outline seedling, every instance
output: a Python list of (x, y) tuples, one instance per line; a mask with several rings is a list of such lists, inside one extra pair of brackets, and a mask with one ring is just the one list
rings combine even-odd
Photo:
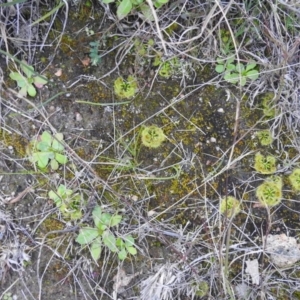
[(74, 193), (74, 191), (70, 189), (67, 189), (65, 185), (60, 185), (55, 193), (53, 190), (48, 193), (49, 198), (53, 200), (60, 211), (65, 218), (73, 220), (77, 220), (81, 218), (82, 214), (80, 210), (81, 195), (77, 193)]
[(201, 298), (207, 295), (209, 291), (209, 287), (210, 288), (207, 282), (206, 281), (202, 281), (197, 285), (197, 289), (195, 295)]
[(259, 76), (259, 74), (256, 68), (256, 63), (248, 63), (247, 65), (240, 63), (234, 63), (235, 59), (236, 58), (232, 57), (227, 60), (223, 60), (220, 58), (217, 59), (217, 64), (215, 70), (219, 73), (223, 73), (223, 77), (227, 82), (235, 84), (240, 83), (241, 87), (245, 85), (248, 79), (254, 81), (252, 80), (256, 80)]
[(46, 78), (39, 75), (34, 75), (36, 74), (33, 67), (29, 65), (24, 61), (22, 61), (20, 67), (22, 72), (11, 72), (9, 76), (10, 76), (11, 79), (16, 81), (19, 88), (20, 88), (19, 93), (22, 96), (26, 96), (28, 92), (31, 97), (35, 97), (37, 92), (35, 87), (40, 88), (47, 83), (47, 79)]
[(157, 55), (154, 60), (153, 65), (154, 66), (158, 66), (160, 67), (158, 73), (161, 76), (166, 78), (170, 78), (172, 75), (176, 74), (176, 72), (180, 67), (180, 62), (178, 58), (176, 57), (173, 58), (167, 61), (163, 61), (161, 57), (162, 56)]
[[(133, 9), (137, 8), (141, 8), (141, 12), (142, 10), (143, 14), (146, 9), (145, 6), (149, 7), (148, 6), (145, 2), (145, 0), (123, 0), (119, 1), (113, 0), (102, 0), (103, 3), (107, 4), (117, 2), (118, 7), (117, 10), (117, 15), (119, 19), (120, 20), (127, 16)], [(167, 3), (170, 0), (157, 0), (153, 1), (154, 8), (159, 8), (163, 5)], [(149, 11), (149, 10), (150, 9), (146, 10)]]
[(89, 43), (90, 47), (90, 53), (89, 55), (91, 59), (91, 64), (92, 66), (96, 66), (100, 63), (101, 59), (101, 58), (98, 52), (99, 50), (98, 51), (99, 45), (99, 41), (95, 41), (97, 42), (91, 42)]
[(266, 92), (268, 93), (263, 94), (261, 100), (262, 98), (261, 103), (263, 108), (263, 112), (265, 116), (269, 119), (274, 118), (276, 114), (276, 109), (274, 103), (275, 94), (271, 92)]
[(144, 127), (141, 133), (142, 144), (150, 148), (156, 148), (160, 146), (166, 138), (166, 137), (163, 132), (163, 130), (155, 125), (151, 125), (151, 126)]
[(270, 130), (261, 130), (256, 133), (256, 135), (259, 141), (262, 146), (266, 146), (272, 144), (273, 140), (272, 134), (271, 134)]
[(41, 169), (45, 169), (48, 165), (50, 161), (51, 170), (56, 170), (59, 168), (59, 164), (66, 164), (68, 160), (65, 154), (63, 154), (64, 150), (64, 145), (60, 142), (63, 141), (63, 133), (58, 133), (53, 136), (47, 131), (44, 131), (42, 135), (38, 137), (38, 139), (31, 142), (27, 150), (30, 157), (30, 161), (36, 164)]
[(276, 173), (276, 159), (275, 157), (270, 155), (268, 156), (263, 156), (259, 151), (255, 156), (255, 160), (254, 167), (256, 171), (262, 174), (273, 174), (275, 171)]
[(256, 195), (260, 203), (265, 206), (272, 207), (277, 205), (281, 202), (282, 196), (282, 179), (278, 176), (272, 176), (259, 186), (258, 187), (256, 191)]
[(120, 237), (116, 238), (114, 234), (111, 232), (111, 228), (116, 226), (120, 223), (122, 219), (122, 215), (112, 215), (108, 213), (103, 213), (100, 206), (96, 206), (92, 212), (95, 227), (85, 227), (80, 230), (79, 234), (75, 240), (81, 245), (88, 245), (92, 258), (96, 261), (100, 258), (103, 246), (106, 246), (111, 252), (118, 253), (119, 260), (124, 260), (128, 254), (136, 255), (137, 251), (134, 245), (134, 238), (130, 235), (124, 237)]
[(13, 297), (11, 293), (9, 292), (10, 293), (6, 293), (4, 294), (2, 299), (5, 300), (13, 300)]
[(240, 202), (235, 198), (231, 196), (227, 196), (221, 200), (220, 207), (220, 212), (230, 218), (236, 215), (240, 212), (241, 208), (240, 207)]
[(121, 98), (130, 98), (134, 96), (137, 90), (137, 83), (136, 79), (132, 76), (130, 75), (127, 80), (123, 79), (122, 77), (118, 77), (115, 81), (114, 84), (114, 88), (115, 94)]
[(292, 173), (289, 177), (288, 176), (290, 183), (295, 191), (298, 192), (300, 191), (300, 169), (298, 168), (296, 169), (294, 169)]

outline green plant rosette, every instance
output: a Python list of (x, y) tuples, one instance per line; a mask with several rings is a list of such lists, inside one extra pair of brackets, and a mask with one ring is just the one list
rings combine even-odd
[(50, 161), (51, 170), (56, 170), (59, 168), (59, 164), (66, 164), (68, 161), (67, 157), (63, 154), (59, 152), (64, 152), (64, 147), (61, 141), (63, 141), (63, 134), (58, 133), (53, 136), (47, 131), (44, 131), (42, 135), (40, 136), (39, 141), (32, 141), (30, 146), (31, 150), (28, 152), (32, 152), (29, 159), (34, 163), (38, 163), (37, 164), (40, 169), (45, 169), (48, 165)]
[(137, 83), (136, 79), (132, 76), (128, 76), (128, 78), (129, 79), (125, 80), (121, 77), (119, 77), (115, 80), (114, 85), (114, 91), (116, 95), (120, 98), (129, 98), (133, 97), (136, 93), (137, 89)]
[(238, 214), (240, 211), (241, 210), (240, 203), (237, 199), (232, 196), (227, 196), (221, 200), (220, 207), (220, 212), (230, 218)]
[(262, 155), (259, 151), (258, 153), (256, 153), (254, 161), (255, 161), (254, 165), (254, 169), (258, 172), (262, 174), (272, 174), (276, 172), (276, 159), (275, 157), (270, 155), (266, 156)]
[(144, 146), (151, 148), (157, 148), (165, 141), (166, 137), (164, 134), (162, 129), (154, 125), (150, 126), (148, 126), (143, 129), (141, 133), (141, 139)]
[(294, 191), (299, 192), (300, 190), (300, 170), (298, 167), (296, 170), (295, 168), (291, 174), (290, 174), (288, 178), (291, 185), (294, 190)]
[(259, 186), (256, 190), (256, 195), (260, 203), (265, 206), (272, 207), (277, 205), (281, 202), (282, 196), (282, 192), (281, 188), (282, 184), (275, 181), (269, 180), (267, 180)]
[(261, 130), (256, 133), (256, 135), (259, 141), (262, 146), (266, 146), (272, 144), (273, 140), (272, 134), (271, 134), (270, 130)]

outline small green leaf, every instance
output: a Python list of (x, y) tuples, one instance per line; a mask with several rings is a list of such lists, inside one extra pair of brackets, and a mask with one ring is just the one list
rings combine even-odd
[(133, 246), (134, 244), (134, 239), (131, 235), (127, 235), (129, 236), (124, 237), (124, 239), (126, 247), (129, 246)]
[(41, 76), (40, 74), (39, 76), (35, 76), (33, 79), (33, 83), (39, 88), (44, 85), (48, 82), (46, 78)]
[(27, 86), (28, 85), (24, 86), (19, 90), (19, 94), (22, 96), (26, 96), (27, 94)]
[(41, 140), (45, 142), (50, 146), (51, 146), (52, 142), (52, 136), (48, 131), (44, 131), (41, 136)]
[(18, 87), (26, 89), (26, 91), (25, 95), (27, 95), (28, 82), (25, 78), (21, 80), (18, 80), (17, 83)]
[(239, 76), (240, 78), (239, 74), (235, 73), (233, 73), (227, 72), (229, 73), (225, 73), (224, 78), (227, 81), (231, 83), (237, 83), (239, 80)]
[(245, 68), (243, 64), (239, 63), (237, 63), (236, 66), (236, 68), (235, 68), (237, 72), (241, 74), (242, 73), (244, 72)]
[(24, 77), (24, 76), (17, 72), (11, 72), (10, 75), (9, 75), (12, 80), (19, 81), (26, 81)]
[(142, 13), (147, 21), (150, 22), (154, 21), (155, 19), (152, 12), (151, 8), (145, 3), (144, 3), (139, 6), (141, 7), (139, 7)]
[(123, 241), (119, 236), (116, 240), (116, 246), (120, 248), (121, 249), (125, 247), (125, 243)]
[(54, 151), (61, 152), (64, 150), (64, 147), (62, 143), (54, 138), (52, 143), (52, 147)]
[(100, 218), (101, 225), (102, 224), (106, 224), (104, 225), (110, 226), (110, 222), (111, 222), (112, 215), (108, 213), (103, 213)]
[(132, 4), (134, 5), (138, 5), (142, 3), (143, 3), (144, 0), (131, 0)]
[(95, 226), (99, 228), (99, 227), (101, 224), (101, 220), (100, 220), (102, 213), (102, 211), (100, 206), (96, 206), (93, 211), (92, 214), (95, 225)]
[(62, 202), (61, 198), (58, 196), (58, 194), (53, 191), (49, 191), (48, 193), (48, 197), (52, 200), (54, 201), (57, 206), (60, 206)]
[(49, 152), (35, 152), (34, 154), (33, 152), (32, 158), (33, 156), (33, 161), (38, 163), (38, 167), (42, 169), (43, 169), (48, 165), (49, 159)]
[(116, 246), (116, 239), (114, 235), (108, 231), (105, 231), (102, 236), (103, 242), (109, 249), (109, 250), (113, 252), (117, 252), (118, 250)]
[(103, 3), (106, 4), (112, 3), (116, 1), (114, 0), (102, 0)]
[(256, 80), (259, 76), (259, 72), (256, 70), (251, 70), (247, 72), (247, 77), (252, 80)]
[(120, 260), (122, 260), (126, 259), (127, 255), (127, 253), (125, 249), (123, 248), (120, 252), (119, 250), (118, 256)]
[(53, 136), (59, 141), (63, 141), (64, 137), (62, 133), (57, 133)]
[(132, 4), (130, 0), (122, 0), (117, 9), (117, 15), (119, 20), (123, 19), (125, 17), (129, 14), (132, 9)]
[(53, 158), (50, 162), (51, 169), (55, 171), (58, 170), (59, 166), (58, 162), (54, 159)]
[(121, 222), (122, 218), (122, 216), (120, 215), (115, 215), (111, 217), (109, 226), (113, 227), (114, 226), (115, 226)]
[(226, 65), (226, 71), (231, 71), (236, 70), (236, 66), (233, 64), (229, 63), (227, 64)]
[(39, 141), (36, 145), (36, 149), (41, 151), (42, 152), (48, 152), (50, 148), (50, 144), (49, 146), (48, 142), (42, 141), (40, 143)]
[(93, 259), (97, 262), (97, 261), (100, 257), (102, 249), (102, 243), (100, 238), (98, 238), (91, 244), (90, 249), (91, 255)]
[(80, 230), (79, 234), (76, 239), (75, 241), (80, 244), (83, 245), (91, 243), (93, 240), (99, 236), (98, 230), (96, 228), (86, 227)]
[(246, 84), (247, 78), (246, 77), (242, 77), (240, 81), (241, 86), (244, 86)]
[(62, 196), (62, 197), (66, 194), (66, 190), (67, 190), (65, 185), (61, 184), (60, 184), (57, 190), (58, 195)]
[(54, 159), (55, 157), (55, 156), (54, 152), (50, 151), (48, 151), (47, 154), (49, 159)]
[(168, 0), (158, 0), (154, 2), (154, 6), (158, 9), (159, 8), (168, 2)]
[(218, 65), (215, 67), (215, 71), (218, 73), (223, 73), (225, 69), (224, 65)]
[(26, 63), (25, 61), (22, 61), (20, 66), (21, 68), (21, 69), (28, 78), (31, 78), (34, 73), (34, 68)]
[(126, 247), (126, 248), (129, 254), (130, 253), (132, 255), (136, 255), (137, 253), (137, 251), (135, 247), (131, 246), (130, 247)]
[(251, 63), (246, 66), (246, 71), (248, 71), (254, 69), (256, 67), (256, 63)]
[(66, 164), (68, 161), (67, 157), (66, 156), (59, 153), (55, 153), (55, 159), (56, 159), (58, 163), (62, 164)]

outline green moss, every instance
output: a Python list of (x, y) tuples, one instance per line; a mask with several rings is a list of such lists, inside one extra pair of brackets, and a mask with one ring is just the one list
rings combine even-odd
[(7, 146), (7, 147), (12, 146), (14, 150), (16, 155), (23, 158), (27, 156), (27, 152), (26, 150), (27, 146), (29, 143), (29, 141), (17, 134), (13, 133), (11, 134), (4, 130), (3, 131), (0, 127), (0, 141), (4, 143), (3, 144)]
[[(54, 231), (61, 230), (64, 228), (64, 224), (56, 219), (56, 218), (49, 217), (45, 219), (41, 225), (39, 231), (41, 234), (43, 236), (48, 233)], [(52, 239), (53, 239), (59, 236), (59, 234), (52, 233), (54, 234), (48, 234), (47, 238)]]

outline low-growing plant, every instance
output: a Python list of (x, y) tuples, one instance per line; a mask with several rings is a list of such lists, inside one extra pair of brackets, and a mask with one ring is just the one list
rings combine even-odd
[[(151, 16), (152, 14), (150, 8), (145, 0), (123, 0), (119, 1), (113, 0), (102, 0), (103, 3), (107, 4), (117, 2), (117, 15), (119, 19), (120, 20), (124, 18), (125, 17), (136, 8), (139, 8), (147, 19), (149, 19), (149, 12), (151, 15), (150, 14), (150, 19), (151, 21)], [(154, 7), (158, 9), (159, 8), (165, 4), (170, 0), (154, 0), (153, 3)]]
[(207, 295), (209, 291), (209, 286), (207, 282), (206, 281), (202, 281), (197, 285), (197, 289), (195, 295), (199, 297), (203, 297)]
[(240, 201), (238, 201), (235, 197), (231, 196), (226, 196), (228, 197), (223, 198), (220, 203), (220, 212), (230, 218), (236, 215), (240, 212), (241, 208), (240, 207)]
[(225, 29), (220, 29), (220, 50), (222, 51), (223, 55), (228, 55), (234, 51), (234, 44), (231, 35), (230, 31)]
[(50, 166), (52, 170), (56, 170), (59, 168), (59, 164), (63, 165), (68, 162), (67, 156), (63, 154), (64, 150), (64, 145), (60, 142), (63, 141), (63, 133), (58, 133), (53, 136), (47, 131), (44, 131), (42, 135), (41, 135), (35, 140), (31, 141), (27, 148), (27, 152), (29, 156), (30, 161), (37, 165), (39, 168), (44, 170), (49, 164), (50, 161)]
[(126, 80), (121, 77), (119, 77), (115, 80), (114, 85), (114, 91), (117, 96), (121, 98), (129, 98), (133, 97), (136, 93), (137, 89), (138, 88), (136, 79), (132, 76), (130, 75), (127, 80)]
[(269, 119), (274, 118), (276, 114), (276, 109), (274, 103), (275, 94), (272, 92), (267, 92), (260, 96), (262, 108), (263, 108), (263, 115)]
[(104, 213), (99, 205), (94, 208), (92, 215), (95, 227), (87, 227), (81, 228), (76, 240), (80, 245), (88, 245), (92, 258), (96, 261), (100, 258), (103, 246), (107, 247), (111, 252), (118, 253), (119, 260), (124, 260), (128, 254), (135, 255), (138, 253), (135, 247), (134, 238), (130, 235), (125, 236), (116, 238), (114, 234), (110, 229), (116, 226), (120, 223), (122, 219), (122, 215), (113, 215), (109, 213)]
[(154, 44), (155, 43), (153, 39), (150, 38), (148, 41), (142, 41), (138, 38), (137, 37), (134, 41), (134, 53), (138, 55), (140, 57), (144, 57), (150, 55), (151, 51), (152, 52)]
[(2, 299), (5, 300), (13, 300), (13, 298), (12, 293), (9, 292), (4, 294)]
[(96, 42), (91, 42), (89, 43), (90, 47), (90, 51), (89, 55), (91, 59), (91, 64), (92, 66), (96, 66), (100, 63), (101, 59), (100, 55), (99, 54), (99, 41), (94, 41)]
[(272, 174), (276, 172), (276, 159), (275, 157), (270, 155), (266, 156), (262, 155), (259, 151), (257, 154), (256, 152), (255, 158), (254, 169), (258, 172), (262, 174)]
[(158, 127), (155, 125), (150, 125), (152, 126), (147, 126), (142, 129), (141, 136), (142, 144), (147, 147), (152, 148), (156, 148), (158, 147), (165, 141), (166, 137), (162, 129)]
[(26, 96), (28, 92), (31, 97), (35, 97), (37, 92), (35, 88), (40, 88), (47, 83), (47, 79), (46, 78), (39, 75), (34, 75), (36, 74), (33, 67), (29, 65), (24, 61), (22, 61), (20, 65), (21, 70), (22, 72), (19, 71), (15, 72), (11, 72), (9, 76), (10, 76), (11, 79), (16, 81), (19, 88), (20, 88), (19, 93), (22, 96)]
[(272, 144), (273, 140), (272, 134), (270, 130), (261, 130), (256, 133), (256, 135), (259, 141), (262, 146), (266, 146)]
[(180, 62), (177, 56), (169, 60), (165, 61), (163, 61), (161, 57), (158, 55), (154, 58), (153, 66), (159, 66), (159, 69), (158, 74), (163, 77), (168, 78), (169, 78), (177, 72), (180, 67)]
[(281, 202), (282, 198), (282, 181), (281, 177), (277, 176), (271, 176), (271, 177), (265, 180), (256, 190), (256, 195), (260, 203), (265, 206), (272, 207), (277, 205)]
[(259, 73), (257, 69), (257, 64), (253, 62), (247, 64), (239, 63), (235, 63), (235, 57), (232, 57), (226, 60), (219, 58), (217, 60), (217, 64), (215, 69), (217, 73), (223, 73), (223, 77), (227, 82), (235, 84), (238, 83), (242, 86), (246, 85), (247, 80), (255, 80), (259, 77)]
[(299, 168), (295, 168), (297, 169), (294, 169), (292, 173), (288, 176), (291, 185), (296, 192), (299, 192), (300, 190), (300, 170)]
[(82, 213), (80, 209), (80, 205), (82, 197), (79, 193), (75, 193), (72, 189), (67, 189), (66, 186), (61, 184), (58, 188), (56, 192), (52, 191), (49, 191), (48, 195), (50, 199), (54, 201), (56, 205), (59, 209), (62, 214), (66, 219), (77, 220), (81, 218), (82, 217)]

